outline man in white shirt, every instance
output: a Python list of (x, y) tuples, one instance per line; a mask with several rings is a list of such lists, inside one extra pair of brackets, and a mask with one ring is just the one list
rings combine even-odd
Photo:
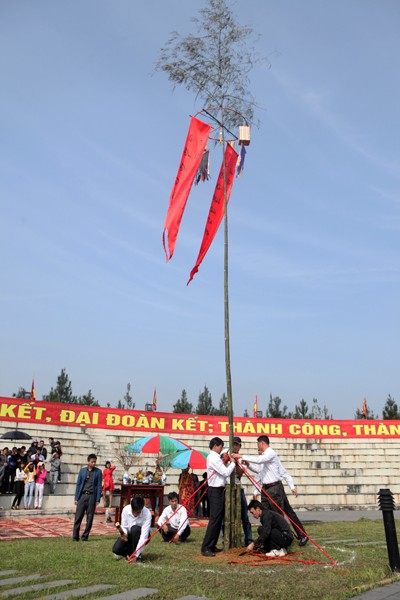
[(249, 464), (249, 468), (258, 474), (257, 479), (265, 493), (261, 493), (261, 502), (264, 508), (280, 513), (278, 506), (284, 511), (297, 526), (295, 530), (300, 545), (303, 546), (307, 544), (308, 538), (304, 533), (304, 528), (290, 504), (287, 497), (281, 479), (285, 479), (295, 497), (299, 494), (291, 476), (284, 467), (275, 451), (270, 448), (268, 436), (262, 434), (257, 440), (259, 455), (255, 456), (237, 454), (231, 454), (234, 459), (241, 459)]
[(179, 498), (177, 492), (170, 492), (168, 495), (169, 506), (165, 508), (160, 516), (157, 524), (164, 541), (167, 542), (172, 541), (177, 543), (184, 542), (189, 536), (191, 532), (186, 508), (183, 505), (179, 504)]
[(227, 479), (235, 469), (235, 463), (231, 462), (229, 465), (225, 465), (221, 455), (223, 447), (223, 442), (220, 438), (216, 437), (209, 442), (210, 453), (207, 458), (208, 493), (209, 505), (209, 520), (206, 532), (203, 541), (201, 550), (203, 556), (214, 557), (219, 550), (216, 546), (223, 522), (224, 514), (225, 501), (224, 497), (225, 487)]
[(128, 561), (134, 563), (142, 559), (141, 554), (144, 546), (149, 538), (151, 522), (151, 513), (149, 509), (144, 506), (144, 499), (140, 496), (133, 496), (130, 504), (124, 507), (121, 517), (121, 524), (124, 534), (121, 534), (114, 544), (112, 551), (117, 560), (123, 557), (131, 557)]

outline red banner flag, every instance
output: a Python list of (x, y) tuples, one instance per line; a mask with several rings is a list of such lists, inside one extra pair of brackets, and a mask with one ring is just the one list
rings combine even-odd
[(36, 394), (34, 382), (34, 379), (32, 379), (31, 394), (31, 400), (36, 400)]
[[(188, 285), (198, 271), (198, 269), (208, 250), (217, 232), (224, 214), (224, 164), (222, 164), (211, 203), (202, 242), (196, 263), (190, 274)], [(231, 145), (227, 144), (224, 159), (226, 167), (226, 186), (227, 204), (229, 201), (230, 195), (234, 179), (236, 162), (237, 162), (238, 155)]]
[[(163, 245), (167, 262), (172, 258), (181, 221), (186, 204), (193, 182), (198, 170), (208, 138), (211, 129), (210, 125), (192, 117), (189, 128), (181, 160), (173, 188), (170, 197), (170, 201), (164, 225), (163, 236)], [(166, 231), (168, 239), (168, 252), (166, 246)]]
[(155, 411), (157, 410), (157, 398), (156, 389), (155, 387), (153, 395), (152, 410)]

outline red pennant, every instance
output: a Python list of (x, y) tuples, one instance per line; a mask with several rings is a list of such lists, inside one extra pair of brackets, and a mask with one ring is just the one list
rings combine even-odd
[[(181, 221), (186, 204), (193, 182), (198, 170), (208, 138), (211, 129), (210, 125), (192, 117), (189, 128), (180, 164), (173, 188), (170, 197), (170, 201), (164, 225), (163, 236), (163, 244), (167, 262), (172, 258)], [(168, 231), (168, 253), (166, 247), (166, 231)]]
[[(211, 203), (202, 242), (196, 263), (190, 274), (188, 285), (198, 271), (198, 269), (208, 250), (217, 232), (224, 214), (224, 166), (222, 163), (215, 190)], [(226, 167), (226, 184), (227, 204), (229, 201), (230, 195), (234, 179), (235, 171), (238, 155), (229, 143), (226, 147), (224, 160)]]

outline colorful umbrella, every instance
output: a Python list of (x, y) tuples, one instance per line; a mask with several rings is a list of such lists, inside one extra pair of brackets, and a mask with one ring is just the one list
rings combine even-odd
[(125, 450), (135, 454), (139, 453), (158, 454), (156, 453), (167, 454), (175, 453), (180, 450), (184, 450), (189, 449), (187, 445), (180, 441), (168, 436), (158, 435), (142, 438), (125, 446)]
[(189, 467), (193, 469), (206, 469), (206, 459), (209, 453), (188, 448), (188, 449), (178, 451), (171, 455), (164, 457), (157, 462), (163, 467), (171, 467), (177, 469), (184, 469)]

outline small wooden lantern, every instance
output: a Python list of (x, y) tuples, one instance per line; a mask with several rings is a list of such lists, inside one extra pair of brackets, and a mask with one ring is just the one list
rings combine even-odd
[(250, 127), (246, 125), (247, 126), (239, 126), (239, 145), (249, 146), (250, 142)]

